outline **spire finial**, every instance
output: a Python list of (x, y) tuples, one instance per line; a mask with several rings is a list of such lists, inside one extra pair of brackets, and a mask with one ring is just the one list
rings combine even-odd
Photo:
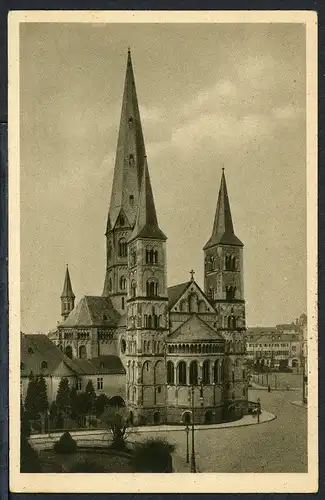
[(131, 48), (132, 47), (128, 46), (128, 53), (130, 56), (131, 52)]
[(192, 269), (190, 272), (191, 277), (191, 281), (194, 281), (194, 277), (195, 271)]

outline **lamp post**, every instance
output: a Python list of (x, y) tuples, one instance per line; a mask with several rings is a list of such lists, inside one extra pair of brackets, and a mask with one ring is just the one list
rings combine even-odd
[(186, 463), (189, 463), (189, 426), (187, 423), (185, 428), (186, 436)]
[(192, 440), (191, 459), (191, 472), (196, 473), (196, 467), (195, 450), (195, 446), (194, 427), (194, 385), (191, 385), (191, 396), (192, 416)]

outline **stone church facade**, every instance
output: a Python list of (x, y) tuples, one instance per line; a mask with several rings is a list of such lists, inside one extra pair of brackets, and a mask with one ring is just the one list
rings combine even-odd
[(247, 385), (244, 367), (245, 345), (245, 306), (243, 280), (243, 245), (234, 232), (224, 170), (222, 174), (212, 235), (204, 246), (204, 290), (196, 283), (193, 271), (188, 281), (171, 287), (167, 287), (166, 244), (167, 238), (158, 223), (144, 143), (131, 57), (128, 51), (127, 65), (112, 190), (106, 230), (107, 261), (102, 296), (84, 296), (76, 306), (69, 273), (67, 268), (61, 300), (62, 321), (49, 337), (71, 358), (119, 357), (125, 369), (125, 403), (129, 410), (131, 422), (139, 424), (190, 422), (193, 410), (196, 423), (210, 423), (233, 418), (247, 408)]

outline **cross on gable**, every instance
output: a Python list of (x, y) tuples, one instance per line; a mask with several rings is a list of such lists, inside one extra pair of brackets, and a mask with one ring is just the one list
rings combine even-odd
[(194, 272), (193, 268), (190, 272), (191, 277), (191, 281), (195, 280), (194, 279), (195, 270)]

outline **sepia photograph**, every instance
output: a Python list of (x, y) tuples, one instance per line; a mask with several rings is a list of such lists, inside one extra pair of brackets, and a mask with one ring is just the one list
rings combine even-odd
[(317, 444), (317, 95), (317, 16), (306, 12), (181, 13), (177, 12), (39, 12), (13, 12), (9, 20), (10, 361), (11, 479), (13, 491), (32, 492), (224, 492), (317, 492), (318, 457)]

